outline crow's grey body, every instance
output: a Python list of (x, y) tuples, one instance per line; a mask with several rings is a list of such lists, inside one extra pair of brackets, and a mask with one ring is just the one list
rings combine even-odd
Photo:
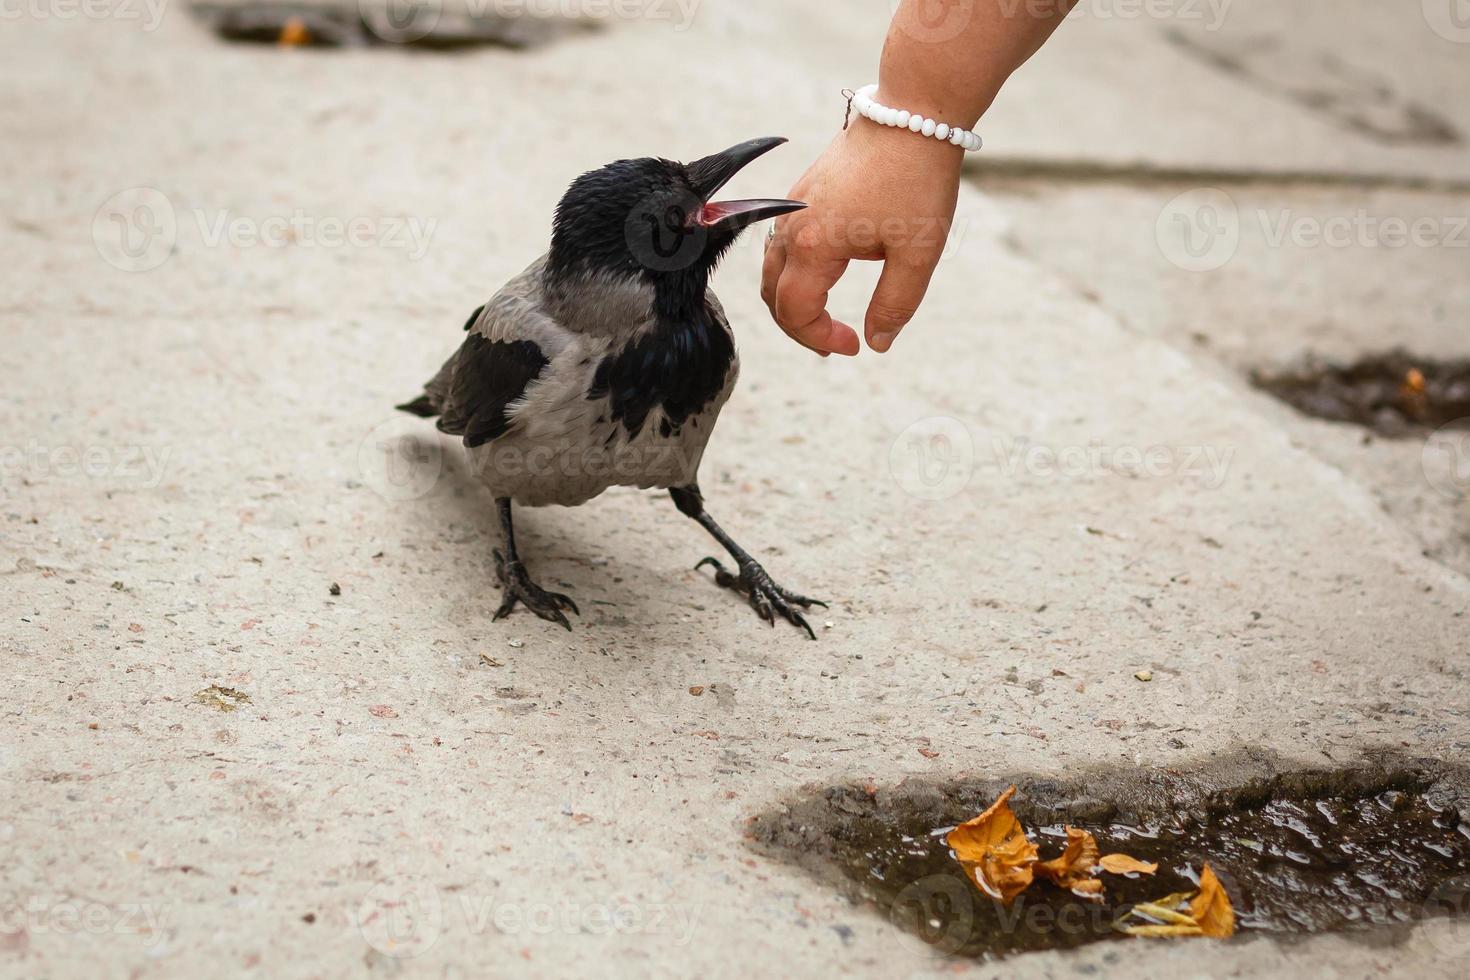
[[(582, 504), (615, 485), (654, 489), (694, 485), (699, 463), (721, 409), (730, 396), (738, 375), (738, 356), (731, 355), (723, 378), (699, 410), (681, 419), (672, 418), (662, 403), (654, 404), (635, 432), (615, 415), (613, 390), (600, 390), (595, 380), (602, 363), (657, 328), (652, 315), (652, 288), (626, 280), (589, 278), (564, 299), (546, 287), (544, 256), (500, 290), (466, 326), (470, 337), (426, 387), (427, 398), (445, 431), (466, 436), (477, 401), (502, 406), (504, 431), (482, 442), (467, 436), (467, 452), (473, 470), (496, 497), (531, 506)], [(532, 344), (546, 363), (516, 391), (485, 391), (497, 384), (490, 364), (496, 356), (475, 357), (484, 342), (501, 345)], [(713, 326), (734, 340), (722, 308), (711, 290), (705, 295)]]

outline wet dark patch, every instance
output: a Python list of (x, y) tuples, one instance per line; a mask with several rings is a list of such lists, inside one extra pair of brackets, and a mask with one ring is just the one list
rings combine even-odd
[[(1269, 756), (1245, 755), (1189, 772), (1140, 770), (1096, 771), (1068, 781), (1025, 776), (953, 786), (909, 785), (887, 790), (853, 786), (832, 787), (754, 821), (755, 839), (877, 908), (897, 926), (942, 952), (988, 960), (1024, 952), (1078, 947), (1093, 942), (1146, 942), (1119, 935), (1112, 923), (1137, 902), (1192, 889), (1206, 860), (1220, 877), (1236, 909), (1240, 936), (1271, 935), (1282, 938), (1332, 931), (1371, 941), (1398, 941), (1407, 924), (1429, 916), (1465, 911), (1470, 882), (1470, 833), (1462, 820), (1470, 785), (1462, 771), (1438, 772), (1432, 765), (1378, 764), (1343, 770), (1279, 772)], [(1105, 902), (1090, 904), (1044, 882), (1036, 882), (1009, 908), (992, 901), (967, 880), (943, 841), (948, 829), (982, 811), (1012, 781), (1022, 788), (1011, 804), (1046, 858), (1060, 853), (1066, 823), (1094, 832), (1104, 853), (1123, 852), (1161, 865), (1153, 877), (1104, 875)]]
[(190, 4), (190, 11), (222, 39), (233, 42), (305, 47), (340, 48), (389, 46), (448, 52), (486, 46), (525, 49), (538, 46), (573, 31), (591, 29), (593, 22), (524, 15), (508, 15), (487, 8), (477, 13), (441, 11), (438, 4), (388, 0), (381, 6), (353, 3), (312, 3), (283, 0), (258, 0), (241, 4), (197, 2)]
[(1398, 350), (1342, 365), (1313, 360), (1278, 373), (1254, 371), (1252, 383), (1310, 416), (1364, 426), (1385, 437), (1413, 436), (1456, 423), (1470, 429), (1470, 360), (1436, 361)]

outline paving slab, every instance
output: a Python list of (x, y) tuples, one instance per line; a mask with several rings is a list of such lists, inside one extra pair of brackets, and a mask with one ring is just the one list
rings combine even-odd
[[(104, 22), (26, 23), (0, 166), (9, 283), (0, 320), (0, 428), (8, 439), (0, 559), (8, 740), (0, 756), (0, 908), (24, 908), (25, 935), (0, 950), (0, 972), (42, 976), (345, 975), (907, 975), (963, 971), (744, 839), (748, 819), (813, 785), (1100, 765), (1177, 766), (1249, 745), (1293, 761), (1348, 762), (1381, 745), (1461, 759), (1470, 740), (1463, 675), (1467, 581), (1420, 551), (1363, 487), (1295, 443), (1278, 418), (1167, 341), (1136, 331), (1012, 243), (1005, 209), (966, 188), (955, 246), (922, 318), (887, 357), (817, 364), (770, 327), (755, 291), (759, 245), (737, 248), (717, 281), (742, 343), (746, 373), (707, 456), (703, 481), (715, 513), (789, 583), (835, 601), (814, 642), (764, 625), (691, 568), (709, 545), (660, 495), (619, 491), (581, 509), (527, 513), (525, 549), (540, 575), (574, 593), (585, 611), (572, 634), (523, 616), (492, 624), (494, 520), (449, 443), (389, 411), (442, 361), (466, 312), (543, 248), (551, 210), (570, 176), (622, 154), (700, 155), (773, 126), (762, 92), (820, 92), (831, 68), (791, 59), (782, 4), (718, 5), (675, 39), (658, 24), (631, 23), (535, 51), (423, 56), (383, 50), (312, 52), (220, 46), (189, 20), (171, 16), (149, 35)], [(1326, 936), (1297, 945), (1103, 946), (1005, 963), (1014, 976), (1449, 972), (1465, 946), (1454, 924), (1434, 923), (1390, 951)], [(782, 101), (792, 145), (740, 178), (742, 191), (784, 189), (837, 123), (827, 93)], [(123, 249), (122, 228), (172, 212), (174, 229)], [(320, 222), (358, 219), (366, 237), (334, 245)], [(871, 269), (840, 288), (840, 309), (860, 310)], [(669, 62), (670, 49), (700, 51), (699, 71)], [(556, 101), (506, 98), (534, 85)], [(427, 238), (389, 237), (415, 219)]]

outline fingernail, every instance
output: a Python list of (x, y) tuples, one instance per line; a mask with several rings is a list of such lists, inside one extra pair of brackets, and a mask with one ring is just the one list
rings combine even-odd
[(879, 352), (885, 352), (889, 350), (893, 343), (897, 335), (897, 331), (881, 331), (874, 333), (872, 340), (871, 346)]

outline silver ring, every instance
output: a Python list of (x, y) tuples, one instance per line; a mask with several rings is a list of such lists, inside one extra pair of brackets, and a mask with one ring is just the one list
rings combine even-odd
[(773, 224), (769, 227), (766, 239), (766, 244), (769, 245), (775, 240), (777, 230), (775, 225)]

